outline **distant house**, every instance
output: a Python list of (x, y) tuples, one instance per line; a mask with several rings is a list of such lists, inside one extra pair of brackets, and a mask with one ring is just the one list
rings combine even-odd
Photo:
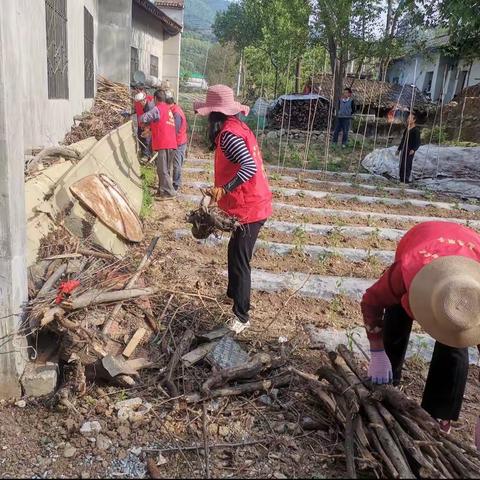
[[(96, 77), (100, 75), (130, 85), (133, 70), (143, 70), (147, 76), (155, 78), (159, 81), (168, 79), (174, 89), (178, 90), (182, 24), (168, 15), (167, 11), (148, 0), (18, 0), (3, 3), (0, 18), (0, 41), (4, 54), (0, 54), (0, 68), (6, 76), (15, 75), (15, 92), (6, 91), (6, 82), (0, 82), (0, 98), (7, 99), (12, 93), (15, 97), (11, 104), (25, 112), (23, 119), (23, 139), (26, 148), (55, 144), (62, 139), (73, 123), (73, 117), (91, 108), (96, 89)], [(19, 26), (12, 33), (13, 17)]]
[(205, 78), (202, 74), (198, 73), (192, 73), (186, 78), (185, 82), (185, 86), (189, 88), (193, 88), (205, 90), (208, 88), (208, 84)]
[(410, 85), (414, 84), (433, 101), (437, 102), (442, 100), (442, 92), (444, 92), (444, 102), (448, 103), (465, 88), (480, 83), (480, 57), (472, 62), (459, 58), (450, 58), (443, 53), (442, 47), (448, 44), (448, 34), (436, 33), (426, 40), (426, 47), (422, 53), (414, 53), (395, 60), (389, 65), (386, 78), (388, 82), (404, 85)]

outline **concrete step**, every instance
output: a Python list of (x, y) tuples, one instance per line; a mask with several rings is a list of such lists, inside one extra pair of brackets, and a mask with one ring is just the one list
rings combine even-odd
[[(358, 211), (335, 209), (319, 208), (298, 206), (280, 202), (273, 202), (274, 209), (284, 209), (294, 211), (303, 214), (309, 214), (341, 218), (360, 218), (368, 220), (373, 219), (383, 220), (388, 219), (395, 221), (420, 223), (430, 221), (446, 221), (466, 225), (476, 229), (480, 228), (480, 220), (470, 220), (455, 218), (446, 218), (431, 216), (425, 216), (394, 214), (390, 214), (375, 212)], [(202, 198), (197, 195), (181, 195), (184, 200), (193, 202), (198, 204)]]
[[(325, 247), (314, 245), (304, 245), (298, 246), (289, 244), (273, 242), (259, 239), (256, 243), (255, 249), (263, 248), (273, 254), (285, 256), (297, 251), (313, 257), (321, 257), (327, 255), (336, 255), (353, 262), (365, 261), (374, 258), (387, 265), (393, 263), (395, 252), (383, 250), (370, 250), (350, 248), (343, 248)], [(224, 236), (217, 238), (211, 236), (203, 242), (212, 246), (224, 243), (228, 243), (229, 238)], [(191, 231), (182, 229), (174, 231), (176, 238), (187, 238), (191, 236)]]
[(406, 232), (406, 230), (383, 228), (352, 226), (342, 226), (322, 225), (303, 223), (285, 222), (273, 220), (269, 220), (265, 227), (283, 233), (294, 234), (298, 229), (302, 229), (306, 234), (324, 235), (328, 235), (332, 233), (338, 233), (348, 238), (367, 237), (375, 235), (382, 239), (396, 241), (400, 240)]

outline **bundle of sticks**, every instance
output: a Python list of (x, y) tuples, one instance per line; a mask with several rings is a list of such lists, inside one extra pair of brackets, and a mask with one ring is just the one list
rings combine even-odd
[(327, 127), (329, 110), (328, 105), (322, 101), (312, 100), (294, 100), (292, 101), (284, 100), (278, 102), (274, 108), (269, 113), (269, 123), (272, 128), (297, 129), (304, 130), (322, 130)]
[(366, 374), (359, 366), (351, 352), (344, 346), (339, 346), (337, 352), (329, 352), (329, 365), (322, 366), (317, 372), (318, 379), (292, 368), (291, 370), (306, 381), (311, 392), (324, 410), (328, 412), (344, 440), (344, 448), (349, 478), (356, 478), (357, 470), (374, 470), (378, 477), (408, 478), (477, 478), (480, 471), (480, 455), (473, 445), (465, 444), (454, 437), (441, 431), (436, 421), (416, 403), (400, 391), (391, 386), (374, 386), (365, 382)]
[(78, 121), (64, 139), (64, 144), (69, 145), (93, 136), (99, 140), (111, 131), (119, 127), (125, 122), (125, 118), (120, 113), (131, 110), (131, 99), (128, 86), (123, 84), (111, 81), (103, 77), (99, 77), (97, 81), (97, 91), (92, 109), (77, 119)]

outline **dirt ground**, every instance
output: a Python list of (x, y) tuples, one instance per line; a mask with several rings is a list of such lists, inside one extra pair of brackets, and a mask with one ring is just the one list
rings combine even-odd
[[(162, 349), (165, 338), (188, 327), (198, 332), (220, 325), (231, 315), (230, 305), (225, 299), (226, 277), (226, 256), (224, 247), (208, 247), (189, 238), (176, 239), (173, 231), (187, 227), (184, 220), (191, 204), (178, 199), (168, 202), (156, 202), (145, 221), (146, 241), (132, 251), (132, 256), (140, 258), (154, 235), (161, 235), (155, 259), (145, 278), (146, 284), (159, 285), (163, 292), (151, 301), (158, 319), (164, 311), (162, 334), (150, 344), (151, 356), (157, 361), (153, 368), (143, 371), (139, 385), (130, 389), (89, 384), (87, 395), (77, 400), (73, 410), (60, 406), (52, 398), (28, 400), (23, 408), (10, 402), (0, 403), (0, 478), (142, 478), (146, 475), (146, 459), (153, 459), (158, 466), (161, 478), (206, 478), (207, 464), (211, 478), (344, 478), (346, 474), (342, 441), (301, 382), (295, 381), (286, 387), (271, 391), (269, 395), (254, 394), (208, 401), (203, 405), (170, 398), (160, 384), (161, 370), (166, 364)], [(271, 294), (253, 291), (253, 327), (240, 337), (241, 346), (249, 353), (266, 352), (277, 355), (279, 351), (278, 337), (286, 337), (288, 363), (313, 374), (320, 365), (321, 352), (311, 349), (304, 328), (309, 323), (321, 328), (349, 329), (362, 324), (359, 303), (340, 295), (329, 301), (302, 298), (293, 291)], [(252, 267), (278, 272), (295, 271), (374, 278), (380, 274), (385, 265), (366, 262), (357, 265), (336, 257), (325, 258), (322, 262), (297, 254), (285, 257), (273, 256), (260, 249), (254, 259)], [(466, 441), (471, 441), (476, 418), (480, 413), (479, 369), (472, 365), (460, 420), (454, 426), (454, 433)], [(403, 384), (405, 392), (420, 402), (428, 366), (416, 357), (406, 362)], [(145, 418), (133, 424), (118, 420), (114, 406), (117, 401), (138, 397), (152, 404), (152, 408)], [(196, 392), (210, 369), (202, 365), (183, 369), (180, 383), (184, 392)], [(342, 238), (336, 246), (394, 249), (393, 242)], [(275, 218), (313, 223), (336, 224), (333, 217), (304, 216), (292, 212), (275, 212)], [(342, 220), (342, 224), (407, 228), (410, 223), (400, 223), (353, 218)], [(342, 209), (355, 207), (354, 202), (324, 202), (294, 197), (295, 203)], [(101, 424), (101, 435), (95, 442), (79, 433), (84, 422), (94, 420)], [(293, 237), (266, 230), (261, 234), (272, 241), (286, 242)], [(428, 214), (413, 207), (401, 209), (401, 213)], [(392, 213), (400, 209), (383, 206), (377, 210)], [(307, 236), (302, 242), (315, 244), (313, 236)], [(306, 424), (319, 423), (316, 430), (310, 430)], [(332, 239), (315, 243), (332, 246)], [(210, 446), (207, 454), (203, 447), (205, 438)], [(456, 215), (468, 218), (467, 214), (455, 210)]]

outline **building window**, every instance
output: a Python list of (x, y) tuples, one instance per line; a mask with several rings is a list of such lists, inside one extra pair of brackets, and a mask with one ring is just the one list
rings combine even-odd
[(432, 71), (426, 73), (425, 78), (423, 92), (428, 94), (431, 92), (433, 79), (434, 72)]
[(131, 47), (131, 80), (133, 83), (134, 79), (134, 75), (139, 69), (139, 58), (138, 49), (134, 47)]
[(85, 7), (84, 9), (84, 71), (85, 93), (85, 98), (93, 98), (95, 90), (94, 77), (95, 79), (94, 62), (94, 28), (93, 17)]
[(157, 56), (151, 55), (150, 56), (150, 75), (156, 77), (158, 77), (159, 67), (159, 60)]
[(51, 100), (59, 98), (68, 99), (69, 95), (68, 82), (68, 54), (67, 31), (67, 15), (66, 0), (45, 0), (46, 12), (46, 32), (47, 54), (48, 90), (48, 96)]

